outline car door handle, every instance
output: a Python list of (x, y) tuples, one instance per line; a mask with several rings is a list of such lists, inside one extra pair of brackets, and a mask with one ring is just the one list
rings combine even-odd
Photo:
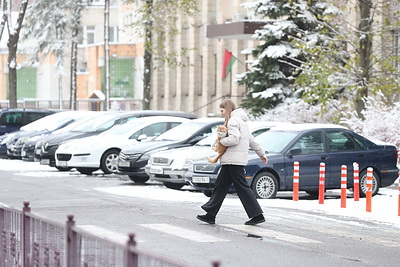
[(321, 159), (325, 160), (329, 157), (326, 156), (321, 156)]
[(358, 154), (358, 157), (364, 157), (364, 154)]

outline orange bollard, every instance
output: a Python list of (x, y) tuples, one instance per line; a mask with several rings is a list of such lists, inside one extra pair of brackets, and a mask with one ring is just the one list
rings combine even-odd
[(298, 201), (299, 199), (299, 162), (295, 161), (294, 164), (293, 184), (293, 201)]
[(366, 189), (367, 187), (366, 196), (366, 210), (367, 212), (371, 212), (372, 208), (372, 183), (373, 169), (372, 167), (368, 167), (367, 170), (367, 178)]
[(346, 208), (346, 200), (347, 196), (346, 192), (347, 188), (347, 167), (346, 165), (342, 165), (341, 168), (341, 208)]
[(353, 191), (354, 201), (359, 201), (359, 166), (357, 162), (354, 162), (353, 165), (353, 178), (354, 176)]
[(319, 185), (319, 204), (324, 204), (324, 200), (325, 184), (325, 163), (321, 162), (320, 164), (320, 168)]

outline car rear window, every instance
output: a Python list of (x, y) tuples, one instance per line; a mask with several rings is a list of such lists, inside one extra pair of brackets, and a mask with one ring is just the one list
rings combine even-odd
[(0, 122), (1, 125), (21, 125), (22, 123), (22, 112), (6, 112), (1, 115)]

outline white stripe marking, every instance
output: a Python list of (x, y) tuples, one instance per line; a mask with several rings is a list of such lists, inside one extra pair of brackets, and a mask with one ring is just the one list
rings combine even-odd
[[(93, 234), (102, 238), (105, 238), (115, 240), (120, 242), (125, 243), (129, 240), (129, 236), (127, 235), (122, 235), (124, 234), (114, 232), (94, 225), (78, 225), (78, 227)], [(134, 240), (137, 242), (141, 242), (142, 241)]]
[(224, 224), (223, 226), (229, 228), (238, 230), (243, 232), (252, 234), (257, 236), (266, 237), (272, 239), (276, 239), (287, 242), (296, 243), (322, 243), (319, 241), (305, 238), (293, 235), (275, 231), (263, 228), (251, 226), (243, 225)]
[(199, 232), (188, 230), (184, 228), (174, 226), (166, 224), (140, 224), (140, 226), (162, 232), (182, 238), (187, 239), (198, 242), (225, 242), (230, 240), (223, 239), (216, 237), (204, 234)]

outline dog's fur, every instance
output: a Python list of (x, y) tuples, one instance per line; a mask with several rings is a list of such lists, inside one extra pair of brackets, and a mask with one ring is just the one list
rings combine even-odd
[(214, 143), (213, 150), (218, 153), (217, 154), (214, 158), (211, 158), (207, 156), (208, 161), (211, 163), (217, 163), (220, 158), (225, 152), (227, 148), (227, 147), (224, 146), (219, 142), (222, 138), (228, 136), (227, 127), (223, 125), (219, 125), (218, 127), (217, 125), (217, 132), (216, 130), (217, 135), (217, 139), (215, 141), (215, 145)]

